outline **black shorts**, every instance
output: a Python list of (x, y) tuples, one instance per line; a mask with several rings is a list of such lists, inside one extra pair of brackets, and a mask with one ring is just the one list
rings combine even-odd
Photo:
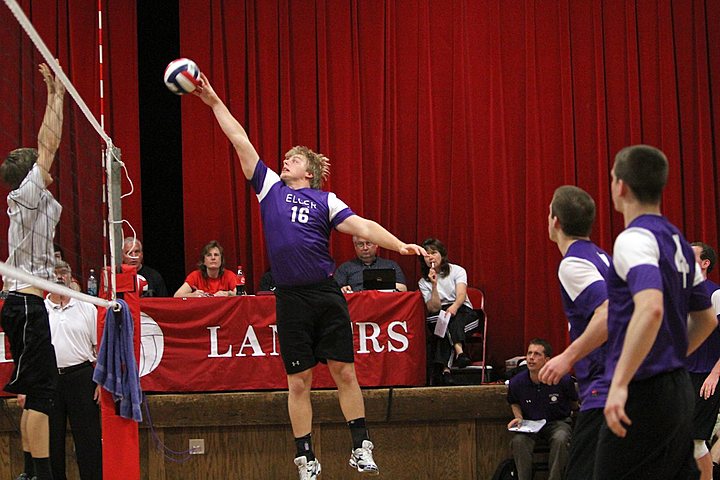
[(599, 435), (595, 467), (595, 480), (649, 479), (656, 480), (675, 480), (698, 479), (699, 475), (693, 455), (693, 444), (691, 436), (691, 423), (694, 400), (688, 375), (684, 369), (663, 373), (644, 380), (630, 382), (625, 410), (632, 423), (627, 429), (626, 438), (619, 438), (604, 424)]
[(48, 413), (52, 405), (57, 379), (56, 357), (51, 341), (48, 315), (43, 299), (35, 295), (10, 292), (4, 303), (1, 314), (2, 328), (9, 340), (10, 348), (14, 364), (12, 375), (3, 389), (8, 392), (27, 395), (26, 408)]
[(324, 363), (328, 360), (350, 363), (354, 362), (353, 334), (346, 300), (334, 278), (318, 284), (296, 287), (277, 287), (275, 292), (276, 302), (276, 317), (281, 353), (287, 374), (292, 374), (302, 372), (315, 366), (319, 361)]
[(720, 408), (720, 388), (716, 388), (714, 394), (706, 400), (700, 396), (700, 390), (708, 374), (700, 373), (690, 373), (690, 377), (693, 387), (693, 394), (695, 402), (694, 409), (692, 435), (693, 439), (710, 441), (713, 429), (717, 419)]
[(570, 450), (568, 464), (566, 472), (566, 480), (587, 480), (593, 478), (598, 436), (601, 428), (605, 423), (604, 413), (602, 408), (596, 408), (580, 412), (576, 419), (575, 426), (573, 430), (570, 445)]

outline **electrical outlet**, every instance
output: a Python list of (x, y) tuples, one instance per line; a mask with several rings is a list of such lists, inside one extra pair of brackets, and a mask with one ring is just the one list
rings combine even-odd
[(189, 439), (189, 454), (205, 454), (205, 446), (204, 439)]

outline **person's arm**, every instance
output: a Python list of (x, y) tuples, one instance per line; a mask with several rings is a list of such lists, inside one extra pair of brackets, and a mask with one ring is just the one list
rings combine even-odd
[(407, 244), (401, 241), (379, 224), (375, 222), (356, 215), (351, 215), (341, 222), (336, 228), (342, 233), (353, 235), (364, 238), (380, 246), (397, 252), (403, 255), (427, 255), (426, 251), (421, 247), (415, 244)]
[(511, 404), (510, 406), (514, 417), (508, 424), (508, 429), (511, 428), (516, 427), (522, 422), (523, 418), (522, 412), (519, 404)]
[(438, 276), (433, 264), (428, 273), (428, 277), (430, 284), (430, 298), (426, 302), (426, 307), (429, 312), (435, 313), (440, 311), (442, 305), (441, 302), (438, 289)]
[(466, 299), (467, 285), (461, 282), (455, 284), (455, 301), (445, 310), (450, 314), (454, 316), (457, 312), (461, 305), (462, 306)]
[(621, 353), (612, 379), (604, 412), (608, 427), (619, 437), (624, 438), (627, 432), (624, 425), (631, 425), (631, 419), (626, 415), (625, 408), (628, 392), (628, 386), (634, 375), (651, 349), (654, 343), (661, 325), (664, 311), (662, 291), (655, 289), (646, 289), (636, 293), (633, 297), (634, 305), (634, 311), (628, 325), (626, 334)]
[(715, 364), (703, 383), (699, 392), (699, 395), (703, 398), (707, 400), (710, 396), (714, 395), (720, 376), (720, 359), (715, 363)]
[(601, 305), (596, 308), (590, 321), (585, 330), (575, 341), (571, 343), (563, 353), (549, 359), (539, 372), (539, 378), (541, 382), (548, 384), (558, 384), (561, 378), (568, 373), (576, 362), (583, 358), (606, 342), (608, 334), (607, 327), (607, 312), (608, 302), (606, 299)]
[(185, 281), (182, 286), (175, 292), (174, 296), (175, 298), (184, 297), (205, 297), (210, 296), (202, 290), (198, 289), (192, 289), (194, 288)]
[(404, 284), (400, 283), (396, 283), (395, 285), (395, 289), (399, 292), (406, 292), (407, 290), (407, 286)]
[(714, 309), (711, 307), (704, 310), (698, 311), (691, 311), (689, 314), (687, 329), (688, 327), (688, 355), (695, 351), (707, 338), (718, 325), (718, 320), (714, 313)]
[(197, 96), (206, 104), (210, 106), (221, 128), (233, 145), (240, 161), (242, 169), (246, 179), (250, 180), (254, 173), (259, 157), (245, 130), (217, 95), (206, 76), (200, 73), (200, 84), (192, 93)]
[(38, 157), (36, 162), (41, 169), (46, 188), (52, 182), (52, 178), (49, 172), (53, 162), (61, 140), (63, 124), (63, 106), (64, 102), (65, 88), (61, 81), (54, 77), (49, 67), (45, 63), (39, 64), (39, 70), (43, 77), (47, 88), (47, 102), (42, 124), (38, 134)]

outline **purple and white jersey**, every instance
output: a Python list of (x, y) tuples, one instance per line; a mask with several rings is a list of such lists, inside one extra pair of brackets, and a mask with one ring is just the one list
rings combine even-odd
[(687, 329), (688, 312), (708, 309), (712, 303), (703, 284), (704, 280), (696, 263), (693, 251), (678, 229), (661, 215), (646, 214), (636, 218), (617, 238), (614, 247), (612, 263), (607, 281), (609, 302), (606, 377), (611, 380), (622, 350), (628, 325), (634, 310), (633, 296), (639, 292), (648, 289), (657, 289), (663, 293), (664, 305), (662, 322), (653, 346), (635, 374), (632, 380), (642, 380), (662, 373), (684, 368), (688, 344)]
[(264, 234), (271, 264), (272, 276), (278, 286), (296, 286), (317, 283), (331, 277), (335, 269), (335, 264), (329, 253), (329, 237), (332, 229), (354, 214), (347, 205), (340, 200), (332, 193), (310, 188), (294, 190), (287, 186), (276, 173), (259, 160), (252, 178), (250, 181), (260, 203)]
[[(596, 310), (607, 298), (606, 278), (610, 267), (610, 256), (604, 251), (588, 240), (577, 240), (571, 244), (559, 266), (558, 275), (561, 286), (561, 293), (564, 310), (569, 322), (571, 340), (576, 340), (585, 330)], [(604, 374), (605, 368), (606, 344), (604, 344), (576, 363), (575, 370), (582, 401), (581, 411), (604, 407), (609, 386)]]
[[(700, 347), (687, 358), (687, 368), (690, 373), (709, 373), (720, 358), (720, 327), (714, 329), (710, 335), (700, 346)], [(704, 284), (711, 298), (714, 311), (718, 319), (720, 319), (720, 286), (709, 280), (705, 280)]]

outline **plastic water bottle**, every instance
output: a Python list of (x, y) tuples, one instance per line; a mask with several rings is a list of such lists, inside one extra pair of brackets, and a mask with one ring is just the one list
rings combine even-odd
[(237, 270), (236, 283), (236, 295), (240, 296), (241, 295), (246, 295), (246, 291), (245, 287), (246, 281), (242, 265), (239, 265)]
[(93, 296), (98, 296), (98, 280), (95, 274), (95, 270), (90, 268), (89, 275), (87, 281), (87, 294)]

